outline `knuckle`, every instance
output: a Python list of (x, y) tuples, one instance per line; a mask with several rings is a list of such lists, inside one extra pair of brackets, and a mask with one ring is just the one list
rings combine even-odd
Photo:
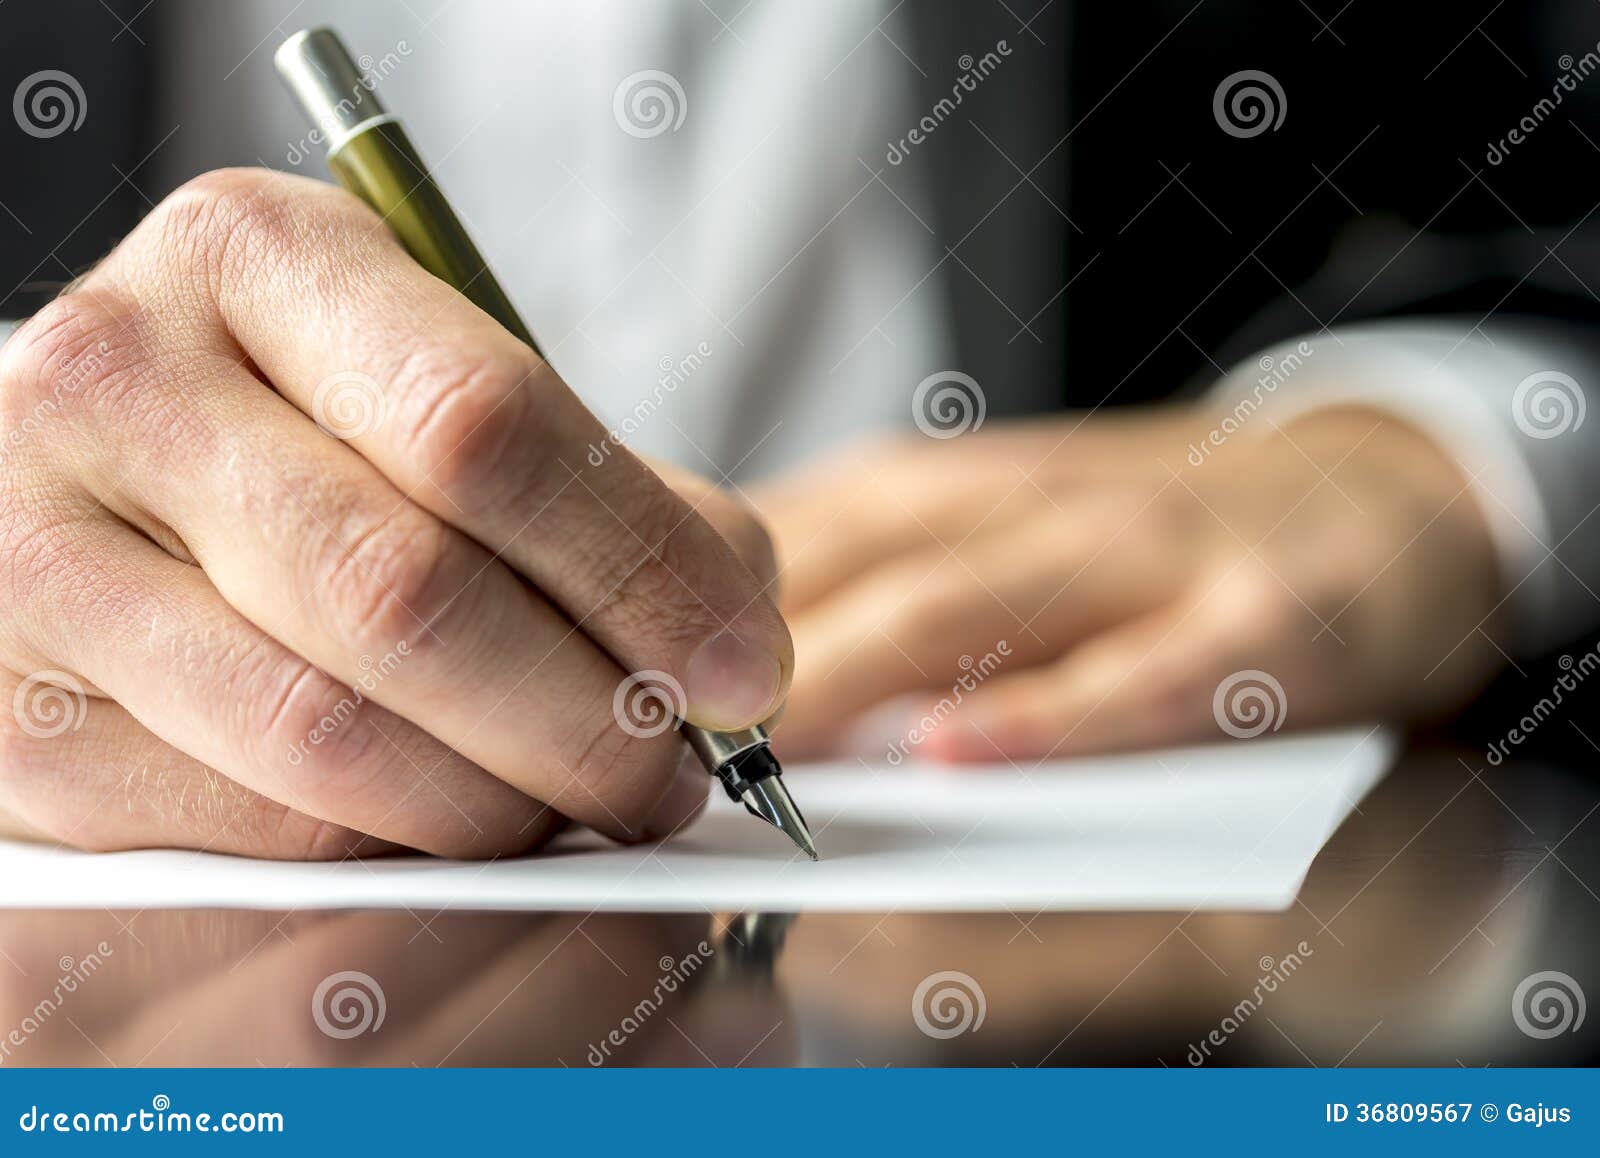
[(239, 167), (223, 167), (199, 174), (183, 183), (169, 198), (188, 198), (216, 203), (230, 199), (253, 200), (282, 185), (283, 176), (264, 168), (243, 166)]
[(700, 577), (720, 578), (724, 572), (707, 550), (715, 541), (676, 493), (666, 488), (646, 488), (629, 496), (629, 507), (616, 522), (604, 517), (593, 526), (576, 550), (572, 566), (581, 567), (602, 594), (599, 610), (616, 630), (636, 632), (669, 644), (698, 642), (724, 627), (710, 607), (726, 601), (725, 588), (697, 589), (695, 580)]
[(587, 569), (603, 594), (591, 614), (602, 623), (608, 637), (652, 643), (672, 655), (683, 645), (697, 645), (724, 627), (705, 604), (710, 592), (697, 592), (683, 576), (697, 574), (703, 567), (667, 542), (654, 549), (641, 545), (626, 533), (609, 546), (595, 548)]
[(1141, 490), (1110, 484), (1092, 492), (1073, 495), (1058, 504), (1046, 504), (1040, 514), (1042, 525), (1048, 528), (1052, 539), (1076, 554), (1094, 553), (1110, 542), (1125, 544), (1155, 540), (1180, 541), (1196, 521), (1193, 503), (1185, 491), (1181, 498), (1169, 488), (1152, 496)]
[(208, 172), (191, 179), (163, 200), (137, 232), (142, 238), (151, 237), (156, 251), (175, 263), (187, 283), (198, 272), (217, 301), (230, 286), (250, 285), (253, 277), (273, 268), (293, 264), (297, 284), (320, 283), (327, 271), (314, 264), (313, 252), (297, 241), (341, 229), (347, 244), (381, 245), (371, 230), (353, 232), (347, 228), (369, 213), (354, 196), (324, 183), (262, 168), (227, 168)]
[(269, 856), (278, 859), (305, 861), (323, 861), (342, 860), (358, 848), (364, 839), (363, 834), (346, 826), (307, 815), (276, 802), (263, 802), (263, 814), (258, 822), (264, 848)]
[(1143, 488), (1111, 486), (1100, 492), (1084, 496), (1069, 508), (1082, 533), (1090, 542), (1099, 542), (1141, 526), (1155, 526), (1161, 533), (1174, 530), (1173, 524), (1193, 521), (1194, 501), (1187, 493), (1173, 494), (1170, 487), (1151, 498)]
[(512, 354), (489, 354), (463, 358), (455, 352), (430, 349), (410, 353), (395, 378), (405, 426), (402, 435), (413, 462), (443, 494), (482, 504), (523, 501), (524, 495), (511, 483), (517, 478), (512, 456), (528, 448), (518, 446), (518, 436), (530, 429), (526, 422), (534, 364), (531, 358)]
[(432, 626), (457, 596), (459, 567), (453, 565), (460, 545), (453, 532), (443, 524), (404, 504), (344, 542), (335, 541), (329, 551), (333, 561), (324, 568), (330, 611), (350, 642), (361, 649), (391, 649), (404, 642), (419, 648), (432, 636)]
[(328, 301), (346, 301), (352, 273), (370, 268), (373, 256), (397, 243), (380, 225), (375, 214), (350, 193), (324, 182), (261, 168), (228, 168), (198, 175), (167, 196), (107, 261), (115, 275), (162, 301), (197, 303), (204, 312), (232, 306), (241, 311), (264, 309), (262, 287)]
[(72, 582), (81, 582), (81, 553), (73, 548), (72, 541), (66, 529), (16, 500), (7, 487), (7, 493), (0, 500), (0, 577), (9, 596), (13, 615), (18, 611), (37, 606), (61, 592)]
[(608, 559), (597, 561), (592, 571), (604, 585), (603, 594), (593, 614), (605, 623), (608, 633), (641, 641), (647, 639), (668, 646), (698, 642), (713, 633), (719, 626), (696, 599), (670, 563), (641, 547), (637, 552), (617, 551)]
[(23, 821), (29, 829), (60, 845), (84, 851), (113, 851), (115, 846), (105, 828), (68, 803), (69, 797), (58, 789), (65, 770), (51, 740), (28, 735), (10, 710), (0, 711), (0, 807)]
[[(342, 811), (359, 801), (375, 781), (384, 774), (393, 749), (375, 723), (376, 706), (303, 660), (280, 665), (274, 675), (275, 685), (260, 700), (251, 734), (264, 737), (268, 764), (277, 764), (280, 772), (299, 772), (295, 779), (317, 814)], [(272, 754), (283, 753), (280, 761)]]
[(949, 633), (951, 626), (971, 617), (975, 603), (982, 592), (964, 571), (955, 572), (943, 567), (930, 572), (923, 567), (905, 569), (885, 578), (883, 582), (885, 601), (894, 608), (885, 619), (883, 630), (894, 640), (908, 644)]
[(293, 234), (292, 218), (278, 179), (261, 169), (220, 169), (195, 176), (163, 200), (152, 215), (150, 225), (161, 248), (178, 256), (187, 267), (204, 271), (219, 285), (237, 256), (259, 250), (260, 246)]
[(21, 811), (26, 799), (35, 793), (38, 785), (50, 782), (44, 763), (49, 754), (49, 747), (24, 732), (12, 710), (0, 711), (0, 797)]
[(31, 831), (61, 847), (83, 852), (121, 851), (109, 842), (98, 840), (90, 828), (66, 809), (39, 799), (37, 793), (28, 793), (25, 801), (15, 810)]
[[(600, 803), (608, 815), (622, 827), (611, 831), (613, 836), (635, 839), (642, 838), (642, 824), (650, 806), (674, 771), (682, 749), (674, 732), (651, 738), (637, 738), (622, 730), (609, 714), (584, 722), (576, 746), (580, 754), (569, 781), (549, 802), (553, 808), (570, 812), (563, 802), (575, 796), (587, 796)], [(557, 769), (564, 778), (569, 775)]]
[(98, 291), (72, 293), (59, 297), (40, 310), (0, 348), (0, 396), (8, 441), (29, 432), (59, 412), (75, 413), (94, 405), (116, 386), (130, 380), (143, 361), (139, 334), (122, 302)]
[(1251, 562), (1242, 565), (1218, 584), (1214, 593), (1216, 610), (1215, 620), (1230, 639), (1237, 640), (1242, 653), (1291, 637), (1300, 625), (1304, 610), (1275, 576), (1263, 566)]

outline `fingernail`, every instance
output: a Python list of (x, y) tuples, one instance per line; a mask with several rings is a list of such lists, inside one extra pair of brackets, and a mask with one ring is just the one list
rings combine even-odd
[(770, 651), (731, 631), (723, 631), (712, 637), (691, 657), (686, 670), (688, 711), (693, 721), (703, 727), (732, 730), (751, 726), (765, 720), (775, 708), (782, 676), (781, 663)]

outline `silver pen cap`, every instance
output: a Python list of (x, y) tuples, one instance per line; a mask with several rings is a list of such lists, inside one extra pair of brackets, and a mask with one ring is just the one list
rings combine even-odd
[(320, 132), (330, 153), (358, 130), (389, 115), (339, 37), (331, 29), (320, 27), (297, 32), (284, 41), (274, 54), (274, 66), (311, 121)]

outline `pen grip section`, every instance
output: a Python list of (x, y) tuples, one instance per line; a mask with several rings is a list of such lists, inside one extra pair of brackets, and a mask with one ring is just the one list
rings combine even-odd
[(781, 773), (780, 766), (772, 754), (768, 745), (763, 744), (740, 753), (715, 768), (715, 774), (730, 798), (736, 802), (743, 802), (744, 795), (752, 786)]

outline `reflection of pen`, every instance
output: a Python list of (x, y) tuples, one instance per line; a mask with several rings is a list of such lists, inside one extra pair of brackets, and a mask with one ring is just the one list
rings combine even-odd
[[(538, 353), (538, 346), (428, 172), (397, 119), (386, 112), (338, 37), (328, 28), (299, 31), (283, 43), (274, 55), (277, 69), (314, 124), (316, 138), (327, 145), (329, 167), (339, 182), (378, 212), (417, 262), (461, 293)], [(786, 791), (766, 731), (759, 726), (736, 732), (711, 732), (684, 723), (682, 730), (692, 749), (733, 798), (754, 815), (785, 832), (813, 861), (818, 857), (804, 819)]]

